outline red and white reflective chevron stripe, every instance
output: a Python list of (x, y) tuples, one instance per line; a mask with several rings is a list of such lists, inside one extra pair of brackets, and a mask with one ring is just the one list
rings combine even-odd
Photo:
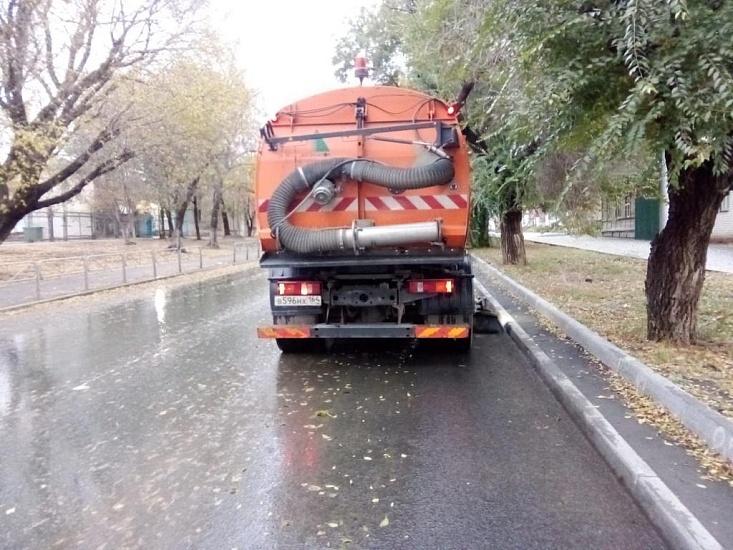
[(468, 207), (467, 195), (455, 194), (438, 194), (436, 195), (400, 195), (373, 197), (365, 197), (365, 211), (406, 210), (456, 210), (463, 209)]
[[(300, 212), (353, 212), (357, 211), (357, 201), (355, 197), (338, 197), (326, 204), (322, 205), (316, 202), (311, 198), (307, 198), (305, 201), (298, 205), (295, 211)], [(269, 200), (259, 200), (258, 211), (263, 213), (267, 211)]]
[(470, 331), (468, 326), (462, 325), (450, 326), (452, 325), (415, 325), (415, 338), (468, 338), (470, 335)]
[[(436, 195), (401, 195), (366, 197), (364, 203), (365, 211), (448, 210), (460, 210), (468, 207), (467, 195), (457, 194), (440, 194)], [(339, 197), (324, 205), (320, 205), (311, 198), (308, 198), (296, 208), (296, 212), (350, 212), (357, 211), (357, 201), (355, 197)], [(269, 200), (259, 200), (258, 212), (263, 213), (267, 212)]]

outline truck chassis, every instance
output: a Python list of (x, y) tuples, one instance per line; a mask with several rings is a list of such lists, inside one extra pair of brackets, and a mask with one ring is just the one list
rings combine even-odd
[[(471, 346), (475, 305), (470, 257), (462, 251), (431, 253), (372, 254), (366, 257), (299, 255), (282, 251), (277, 253), (265, 253), (259, 263), (268, 270), (273, 325), (258, 328), (258, 335), (263, 338), (274, 338), (282, 352), (314, 352), (325, 348), (333, 339), (366, 338), (440, 339), (450, 351), (468, 351)], [(282, 294), (294, 285), (296, 293), (301, 287), (305, 295), (290, 298)]]

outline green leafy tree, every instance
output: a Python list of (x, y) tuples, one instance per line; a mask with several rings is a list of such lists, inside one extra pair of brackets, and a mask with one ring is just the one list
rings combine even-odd
[(404, 77), (404, 63), (403, 46), (406, 20), (413, 16), (417, 8), (418, 0), (388, 0), (373, 8), (362, 7), (357, 16), (350, 21), (348, 30), (337, 42), (332, 62), (337, 68), (335, 74), (343, 83), (353, 79), (353, 60), (359, 55), (365, 55), (370, 63), (370, 77), (375, 83), (385, 85), (399, 85)]
[[(399, 62), (404, 73), (399, 82), (435, 96), (465, 104), (464, 117), (465, 133), (477, 157), (485, 157), (473, 163), (476, 168), (472, 182), (471, 241), (474, 246), (488, 243), (488, 218), (498, 216), (501, 220), (501, 235), (503, 256), (506, 263), (524, 262), (526, 258), (521, 230), (521, 224), (524, 202), (534, 196), (532, 170), (535, 160), (534, 156), (520, 154), (510, 159), (504, 153), (509, 150), (524, 151), (536, 149), (533, 135), (512, 130), (511, 134), (497, 132), (497, 128), (511, 128), (506, 119), (518, 117), (514, 110), (522, 91), (521, 81), (517, 78), (513, 60), (514, 52), (508, 44), (496, 43), (483, 34), (485, 2), (481, 0), (454, 0), (424, 1), (409, 2), (409, 9), (396, 10), (394, 3), (386, 2), (370, 11), (363, 12), (364, 20), (353, 25), (348, 40), (359, 44)], [(335, 57), (343, 64), (338, 73), (344, 74), (349, 64), (352, 51)], [(385, 41), (385, 29), (394, 29), (399, 41)], [(484, 168), (498, 163), (504, 165), (503, 171), (493, 172)]]
[[(574, 185), (616, 168), (620, 159), (646, 155), (651, 159), (664, 150), (670, 181), (668, 222), (653, 242), (646, 281), (648, 338), (687, 344), (696, 340), (698, 303), (704, 279), (707, 248), (719, 206), (733, 184), (733, 4), (716, 0), (557, 0), (549, 3), (532, 0), (416, 0), (408, 18), (400, 18), (403, 31), (397, 48), (410, 82), (438, 93), (457, 80), (477, 83), (468, 105), (467, 119), (489, 155), (478, 171), (486, 184), (498, 190), (509, 190), (509, 181), (524, 187), (497, 197), (511, 200), (498, 208), (507, 212), (519, 207), (521, 197), (533, 197), (526, 186), (538, 176), (536, 168), (552, 156), (584, 153), (569, 174), (557, 202), (569, 196)], [(629, 178), (600, 178), (608, 191), (628, 188)], [(506, 155), (506, 151), (525, 151), (534, 143), (537, 149), (530, 155)], [(638, 174), (636, 180), (644, 185), (649, 174)], [(497, 164), (512, 168), (498, 173)]]
[(697, 309), (705, 275), (707, 247), (720, 204), (733, 185), (733, 41), (733, 4), (724, 2), (676, 0), (662, 3), (650, 0), (606, 1), (511, 2), (493, 1), (486, 12), (487, 31), (496, 42), (510, 38), (521, 59), (520, 69), (526, 83), (524, 110), (531, 125), (551, 138), (551, 147), (562, 147), (565, 142), (583, 143), (588, 146), (588, 154), (579, 165), (580, 173), (587, 174), (592, 163), (601, 171), (608, 161), (645, 150), (664, 150), (670, 176), (669, 217), (666, 226), (652, 244), (646, 281), (648, 337), (654, 340), (668, 339), (685, 345), (696, 339)]

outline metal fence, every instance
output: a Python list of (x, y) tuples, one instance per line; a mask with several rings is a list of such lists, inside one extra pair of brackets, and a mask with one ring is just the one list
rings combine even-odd
[(256, 261), (260, 254), (259, 242), (253, 241), (215, 249), (205, 247), (177, 249), (165, 249), (45, 259), (31, 262), (0, 263), (0, 309), (48, 299), (70, 296), (85, 292), (110, 288), (135, 282), (143, 282), (171, 276)]

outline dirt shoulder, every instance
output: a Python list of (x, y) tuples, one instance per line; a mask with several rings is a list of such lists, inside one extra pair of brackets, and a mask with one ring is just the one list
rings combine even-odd
[[(83, 271), (82, 258), (87, 258), (87, 265), (90, 270), (95, 271), (118, 268), (124, 254), (126, 265), (149, 265), (153, 252), (158, 261), (175, 261), (177, 252), (173, 240), (152, 238), (134, 240), (132, 244), (127, 244), (121, 239), (78, 240), (28, 243), (22, 242), (7, 242), (0, 245), (0, 282), (26, 277), (34, 277), (34, 264), (42, 263), (43, 275), (51, 277)], [(208, 260), (231, 255), (234, 246), (248, 248), (253, 255), (258, 248), (257, 238), (220, 237), (218, 249), (209, 247), (206, 240), (182, 239), (182, 245), (187, 257), (198, 256), (201, 250), (202, 263), (206, 264)]]
[[(133, 244), (125, 244), (123, 239), (75, 240), (47, 242), (49, 241), (28, 243), (24, 242), (7, 242), (0, 244), (0, 263), (25, 262), (32, 262), (52, 259), (81, 257), (85, 256), (130, 253), (146, 253), (167, 250), (174, 241), (167, 239), (149, 238), (151, 239), (135, 239)], [(230, 248), (236, 243), (247, 243), (256, 244), (256, 238), (220, 237), (219, 242), (220, 248)], [(207, 240), (182, 239), (183, 247), (193, 250), (202, 247), (206, 250)], [(213, 251), (216, 249), (207, 249)]]
[(476, 249), (474, 253), (618, 346), (624, 349), (719, 412), (733, 419), (733, 275), (707, 272), (698, 319), (699, 340), (694, 346), (680, 347), (646, 340), (646, 302), (644, 292), (646, 261), (581, 250), (531, 243), (527, 243), (528, 266), (504, 266), (501, 262), (501, 251), (497, 248)]

